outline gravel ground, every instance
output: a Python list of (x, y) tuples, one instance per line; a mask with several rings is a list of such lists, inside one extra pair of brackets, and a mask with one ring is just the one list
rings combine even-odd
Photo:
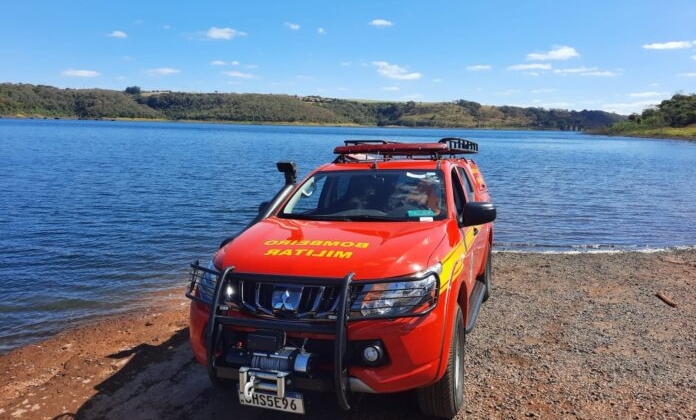
[[(552, 254), (494, 253), (494, 290), (491, 299), (483, 306), (476, 328), (467, 338), (466, 405), (456, 418), (479, 419), (545, 418), (550, 419), (696, 419), (696, 249), (650, 253)], [(204, 368), (194, 363), (187, 342), (187, 301), (178, 294), (152, 297), (153, 304), (140, 313), (105, 320), (71, 330), (38, 344), (27, 346), (0, 357), (0, 419), (285, 419), (290, 415), (239, 406), (234, 394), (210, 386)], [(387, 395), (362, 395), (354, 397), (352, 412), (340, 412), (332, 395), (307, 394), (307, 419), (421, 419), (413, 392)]]

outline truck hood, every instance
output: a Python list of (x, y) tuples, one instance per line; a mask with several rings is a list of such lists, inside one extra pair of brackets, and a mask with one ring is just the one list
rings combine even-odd
[(215, 265), (220, 269), (233, 266), (237, 272), (298, 276), (341, 278), (353, 271), (356, 280), (386, 278), (406, 275), (424, 270), (438, 261), (430, 261), (438, 246), (446, 236), (447, 221), (415, 222), (349, 222), (292, 220), (272, 217), (256, 223), (218, 251), (215, 258)]

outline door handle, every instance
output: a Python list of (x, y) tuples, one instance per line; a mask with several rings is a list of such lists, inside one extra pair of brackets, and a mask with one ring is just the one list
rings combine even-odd
[(479, 229), (475, 227), (474, 226), (473, 231), (474, 236), (475, 236), (479, 233)]

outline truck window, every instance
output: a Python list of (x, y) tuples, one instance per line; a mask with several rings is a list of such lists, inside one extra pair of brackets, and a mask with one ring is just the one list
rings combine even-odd
[(456, 167), (462, 179), (466, 185), (464, 189), (465, 195), (466, 193), (467, 202), (473, 200), (474, 194), (474, 190), (473, 185), (469, 177), (464, 168), (460, 167)]
[(452, 173), (453, 197), (454, 198), (456, 210), (458, 217), (463, 213), (464, 205), (467, 201), (464, 188), (463, 188), (459, 177), (456, 170), (453, 170)]

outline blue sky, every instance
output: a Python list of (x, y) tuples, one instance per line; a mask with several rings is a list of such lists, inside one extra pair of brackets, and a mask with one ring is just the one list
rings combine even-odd
[(696, 0), (595, 0), (425, 1), (407, 0), (391, 1), (245, 0), (179, 2), (146, 0), (94, 1), (23, 0), (6, 2), (0, 15), (0, 82), (42, 84), (65, 88), (100, 88), (122, 90), (131, 85), (146, 90), (166, 90), (192, 92), (256, 92), (371, 100), (437, 102), (464, 99), (488, 105), (508, 105), (581, 110), (598, 109), (626, 114), (639, 112), (677, 93), (696, 93)]

